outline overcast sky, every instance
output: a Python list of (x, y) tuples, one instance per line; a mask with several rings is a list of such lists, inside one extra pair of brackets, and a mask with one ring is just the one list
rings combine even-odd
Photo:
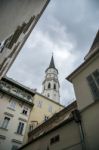
[(60, 89), (61, 101), (62, 104), (67, 105), (72, 102), (75, 98), (74, 92), (71, 83), (70, 83), (64, 79), (83, 62), (83, 59), (86, 54), (90, 48), (99, 26), (99, 0), (51, 0), (48, 6), (34, 29), (31, 34), (9, 71), (7, 75), (8, 76), (21, 83), (33, 89), (35, 89), (36, 88), (38, 92), (41, 92), (42, 88), (42, 83), (44, 79), (45, 73), (46, 68), (49, 66), (50, 61), (53, 51), (54, 55), (55, 65), (59, 72)]

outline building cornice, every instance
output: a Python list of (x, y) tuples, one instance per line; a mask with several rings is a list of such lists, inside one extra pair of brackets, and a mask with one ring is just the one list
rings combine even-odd
[(7, 94), (16, 98), (17, 99), (29, 104), (29, 105), (33, 106), (34, 105), (33, 102), (33, 97), (30, 93), (26, 92), (23, 92), (25, 91), (14, 85), (13, 87), (13, 84), (9, 83), (6, 81), (1, 80), (0, 83), (0, 91), (1, 91)]
[(24, 90), (29, 93), (33, 95), (35, 95), (35, 89), (33, 89), (33, 90), (25, 86), (18, 82), (13, 79), (6, 76), (2, 78), (2, 81), (5, 81), (18, 87), (23, 90)]

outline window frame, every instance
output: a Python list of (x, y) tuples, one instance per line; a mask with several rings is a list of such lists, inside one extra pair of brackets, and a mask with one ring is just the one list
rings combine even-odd
[(87, 81), (90, 88), (90, 90), (94, 100), (97, 101), (99, 98), (99, 82), (98, 84), (99, 80), (99, 77), (97, 76), (96, 78), (95, 73), (97, 72), (99, 76), (99, 69), (96, 69), (96, 70), (87, 76)]
[(49, 81), (48, 85), (48, 89), (51, 89), (51, 83)]
[(15, 111), (16, 105), (16, 101), (11, 99), (9, 106), (9, 108), (14, 109)]
[(17, 132), (15, 133), (22, 135), (24, 129), (25, 123), (20, 121), (17, 128)]
[(37, 107), (42, 108), (43, 102), (44, 101), (38, 100), (37, 103)]
[(11, 119), (10, 117), (5, 116), (2, 123), (1, 127), (4, 129), (8, 129), (8, 126)]
[(12, 146), (11, 150), (18, 150), (19, 146), (15, 145), (12, 145)]
[(26, 106), (24, 106), (22, 112), (22, 114), (27, 116), (29, 111), (29, 108)]
[(56, 89), (56, 84), (54, 82), (54, 87), (53, 87), (55, 91)]
[(48, 106), (48, 110), (51, 114), (53, 112), (53, 108), (52, 105), (50, 105)]
[(60, 135), (59, 134), (55, 136), (50, 139), (50, 145), (52, 145), (60, 141)]

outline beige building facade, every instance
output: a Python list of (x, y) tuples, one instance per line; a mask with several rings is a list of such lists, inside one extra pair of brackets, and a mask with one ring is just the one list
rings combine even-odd
[(55, 101), (48, 98), (39, 93), (36, 92), (33, 98), (33, 102), (34, 106), (32, 110), (31, 111), (30, 117), (29, 117), (27, 129), (26, 134), (24, 141), (24, 143), (27, 143), (28, 141), (28, 133), (30, 132), (40, 125), (45, 122), (55, 114), (60, 111), (64, 108), (64, 106), (56, 102)]
[(29, 90), (21, 85), (10, 79), (6, 77), (4, 79), (3, 77), (1, 81), (0, 82), (0, 150), (14, 150), (22, 146), (27, 125), (31, 110), (32, 110), (33, 106), (33, 92)]
[[(53, 150), (57, 149), (58, 150), (68, 148), (72, 147), (70, 148), (72, 149), (75, 145), (75, 149), (79, 148), (83, 148), (82, 147), (80, 139), (80, 136), (79, 127), (76, 122), (75, 122), (73, 118), (73, 114), (72, 111), (75, 111), (77, 109), (77, 105), (76, 102), (74, 102), (59, 112), (57, 113), (53, 116), (47, 121), (42, 124), (36, 128), (31, 132), (29, 134), (29, 143), (28, 143), (21, 148), (19, 149), (30, 150), (34, 149), (37, 150)], [(73, 132), (72, 133), (72, 134), (69, 133)]]
[(29, 120), (33, 121), (34, 118), (34, 121), (37, 121), (39, 125), (40, 124), (43, 123), (45, 121), (56, 113), (63, 109), (64, 107), (64, 106), (56, 102), (55, 101), (48, 98), (44, 96), (39, 93), (35, 93), (35, 94), (33, 98), (34, 107), (33, 108), (33, 113), (32, 111), (29, 119)]
[(69, 75), (67, 79), (73, 83), (76, 96), (77, 100), (78, 108), (81, 113), (82, 117), (82, 124), (84, 132), (85, 143), (86, 145), (86, 149), (91, 150), (98, 150), (99, 148), (99, 141), (98, 143), (99, 135), (98, 129), (99, 123), (99, 116), (98, 118), (99, 110), (99, 31), (98, 31), (91, 47), (88, 53), (85, 57), (85, 60), (83, 64), (79, 67), (70, 75)]
[(10, 150), (14, 150), (18, 148), (24, 144), (22, 143), (27, 143), (28, 139), (28, 133), (34, 129), (38, 126), (46, 121), (56, 113), (63, 109), (65, 107), (64, 106), (36, 92), (30, 89), (11, 79), (7, 77), (4, 77), (0, 82), (0, 144), (1, 150), (6, 150), (6, 149)]

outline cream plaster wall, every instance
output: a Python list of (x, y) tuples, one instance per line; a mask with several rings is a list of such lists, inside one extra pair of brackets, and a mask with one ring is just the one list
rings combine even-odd
[[(40, 138), (27, 146), (22, 149), (26, 150), (47, 150), (47, 147), (49, 147), (49, 150), (82, 150), (82, 147), (80, 143), (80, 138), (79, 129), (77, 125), (73, 120), (72, 122), (71, 122), (67, 124), (66, 124), (60, 128), (55, 130), (52, 132), (51, 132), (45, 136), (41, 138)], [(59, 142), (57, 142), (51, 145), (50, 142), (50, 140), (51, 138), (57, 136), (55, 135), (59, 135), (60, 137), (60, 138)]]
[(99, 150), (99, 102), (95, 102), (97, 103), (94, 103), (87, 108), (87, 109), (82, 112), (82, 122), (85, 135), (86, 149), (89, 150)]
[[(29, 116), (31, 108), (31, 106), (14, 98), (3, 93), (3, 98), (1, 93), (0, 91), (0, 97), (1, 95), (0, 100), (0, 142), (1, 140), (0, 145), (0, 150), (11, 150), (12, 145), (18, 145), (18, 147), (22, 145), (23, 144), (15, 143), (17, 142), (12, 142), (13, 138), (14, 139), (22, 143), (23, 141), (24, 136), (25, 132), (25, 129), (27, 125), (27, 123)], [(18, 125), (20, 121), (24, 123), (25, 123), (24, 130), (23, 129), (23, 133), (24, 134), (20, 135), (16, 133), (17, 131)], [(9, 125), (8, 123), (8, 127), (7, 129), (3, 129), (2, 126), (3, 121), (5, 116), (10, 118)], [(9, 105), (10, 107), (10, 100), (11, 98), (16, 101), (16, 105), (15, 110), (10, 108)], [(27, 106), (29, 110), (28, 114), (27, 116), (23, 114), (22, 115), (23, 106)], [(3, 136), (6, 138), (2, 139), (2, 137)]]
[[(33, 99), (34, 105), (32, 112), (31, 110), (31, 114), (29, 120), (30, 121), (31, 120), (38, 121), (38, 123), (40, 123), (44, 121), (44, 117), (45, 115), (50, 117), (56, 113), (57, 112), (58, 112), (64, 108), (64, 106), (57, 104), (59, 103), (54, 103), (54, 101), (51, 101), (45, 97), (44, 97), (40, 95), (36, 94), (34, 97), (34, 101)], [(38, 106), (39, 100), (42, 104), (41, 108)], [(52, 112), (49, 112), (49, 106), (52, 106)]]
[(91, 90), (88, 84), (87, 80), (87, 76), (89, 75), (97, 69), (99, 69), (99, 54), (97, 54), (97, 56), (93, 58), (93, 60), (89, 62), (89, 64), (84, 67), (84, 69), (78, 73), (74, 78), (73, 76), (72, 83), (73, 83), (76, 96), (78, 107), (78, 109), (82, 110), (82, 109), (86, 107), (90, 104), (94, 102), (93, 96), (91, 92)]
[[(32, 149), (39, 150), (47, 150), (47, 147), (49, 147), (49, 150), (99, 150), (99, 129), (98, 131), (99, 125), (99, 102), (95, 102), (97, 103), (94, 103), (89, 106), (81, 112), (82, 124), (83, 131), (84, 135), (84, 140), (85, 146), (83, 147), (81, 143), (81, 136), (80, 131), (79, 124), (74, 121), (72, 121), (57, 129), (36, 140), (30, 144), (23, 148), (21, 149), (24, 150), (34, 150)], [(60, 136), (60, 140), (52, 145), (50, 144), (50, 140), (51, 138), (57, 136), (55, 135), (59, 135)]]
[[(38, 126), (39, 125), (44, 122), (44, 117), (46, 116), (50, 117), (64, 108), (64, 106), (60, 105), (59, 104), (49, 100), (49, 99), (46, 98), (48, 97), (44, 97), (38, 94), (35, 94), (33, 101), (34, 105), (32, 111), (31, 111), (28, 123), (27, 129), (24, 140), (24, 143), (27, 143), (28, 139), (27, 135), (29, 131), (29, 125), (30, 125), (32, 121), (36, 121), (38, 122)], [(51, 106), (52, 108), (52, 112), (49, 112), (49, 107)], [(40, 108), (38, 105), (40, 101), (42, 106)]]

